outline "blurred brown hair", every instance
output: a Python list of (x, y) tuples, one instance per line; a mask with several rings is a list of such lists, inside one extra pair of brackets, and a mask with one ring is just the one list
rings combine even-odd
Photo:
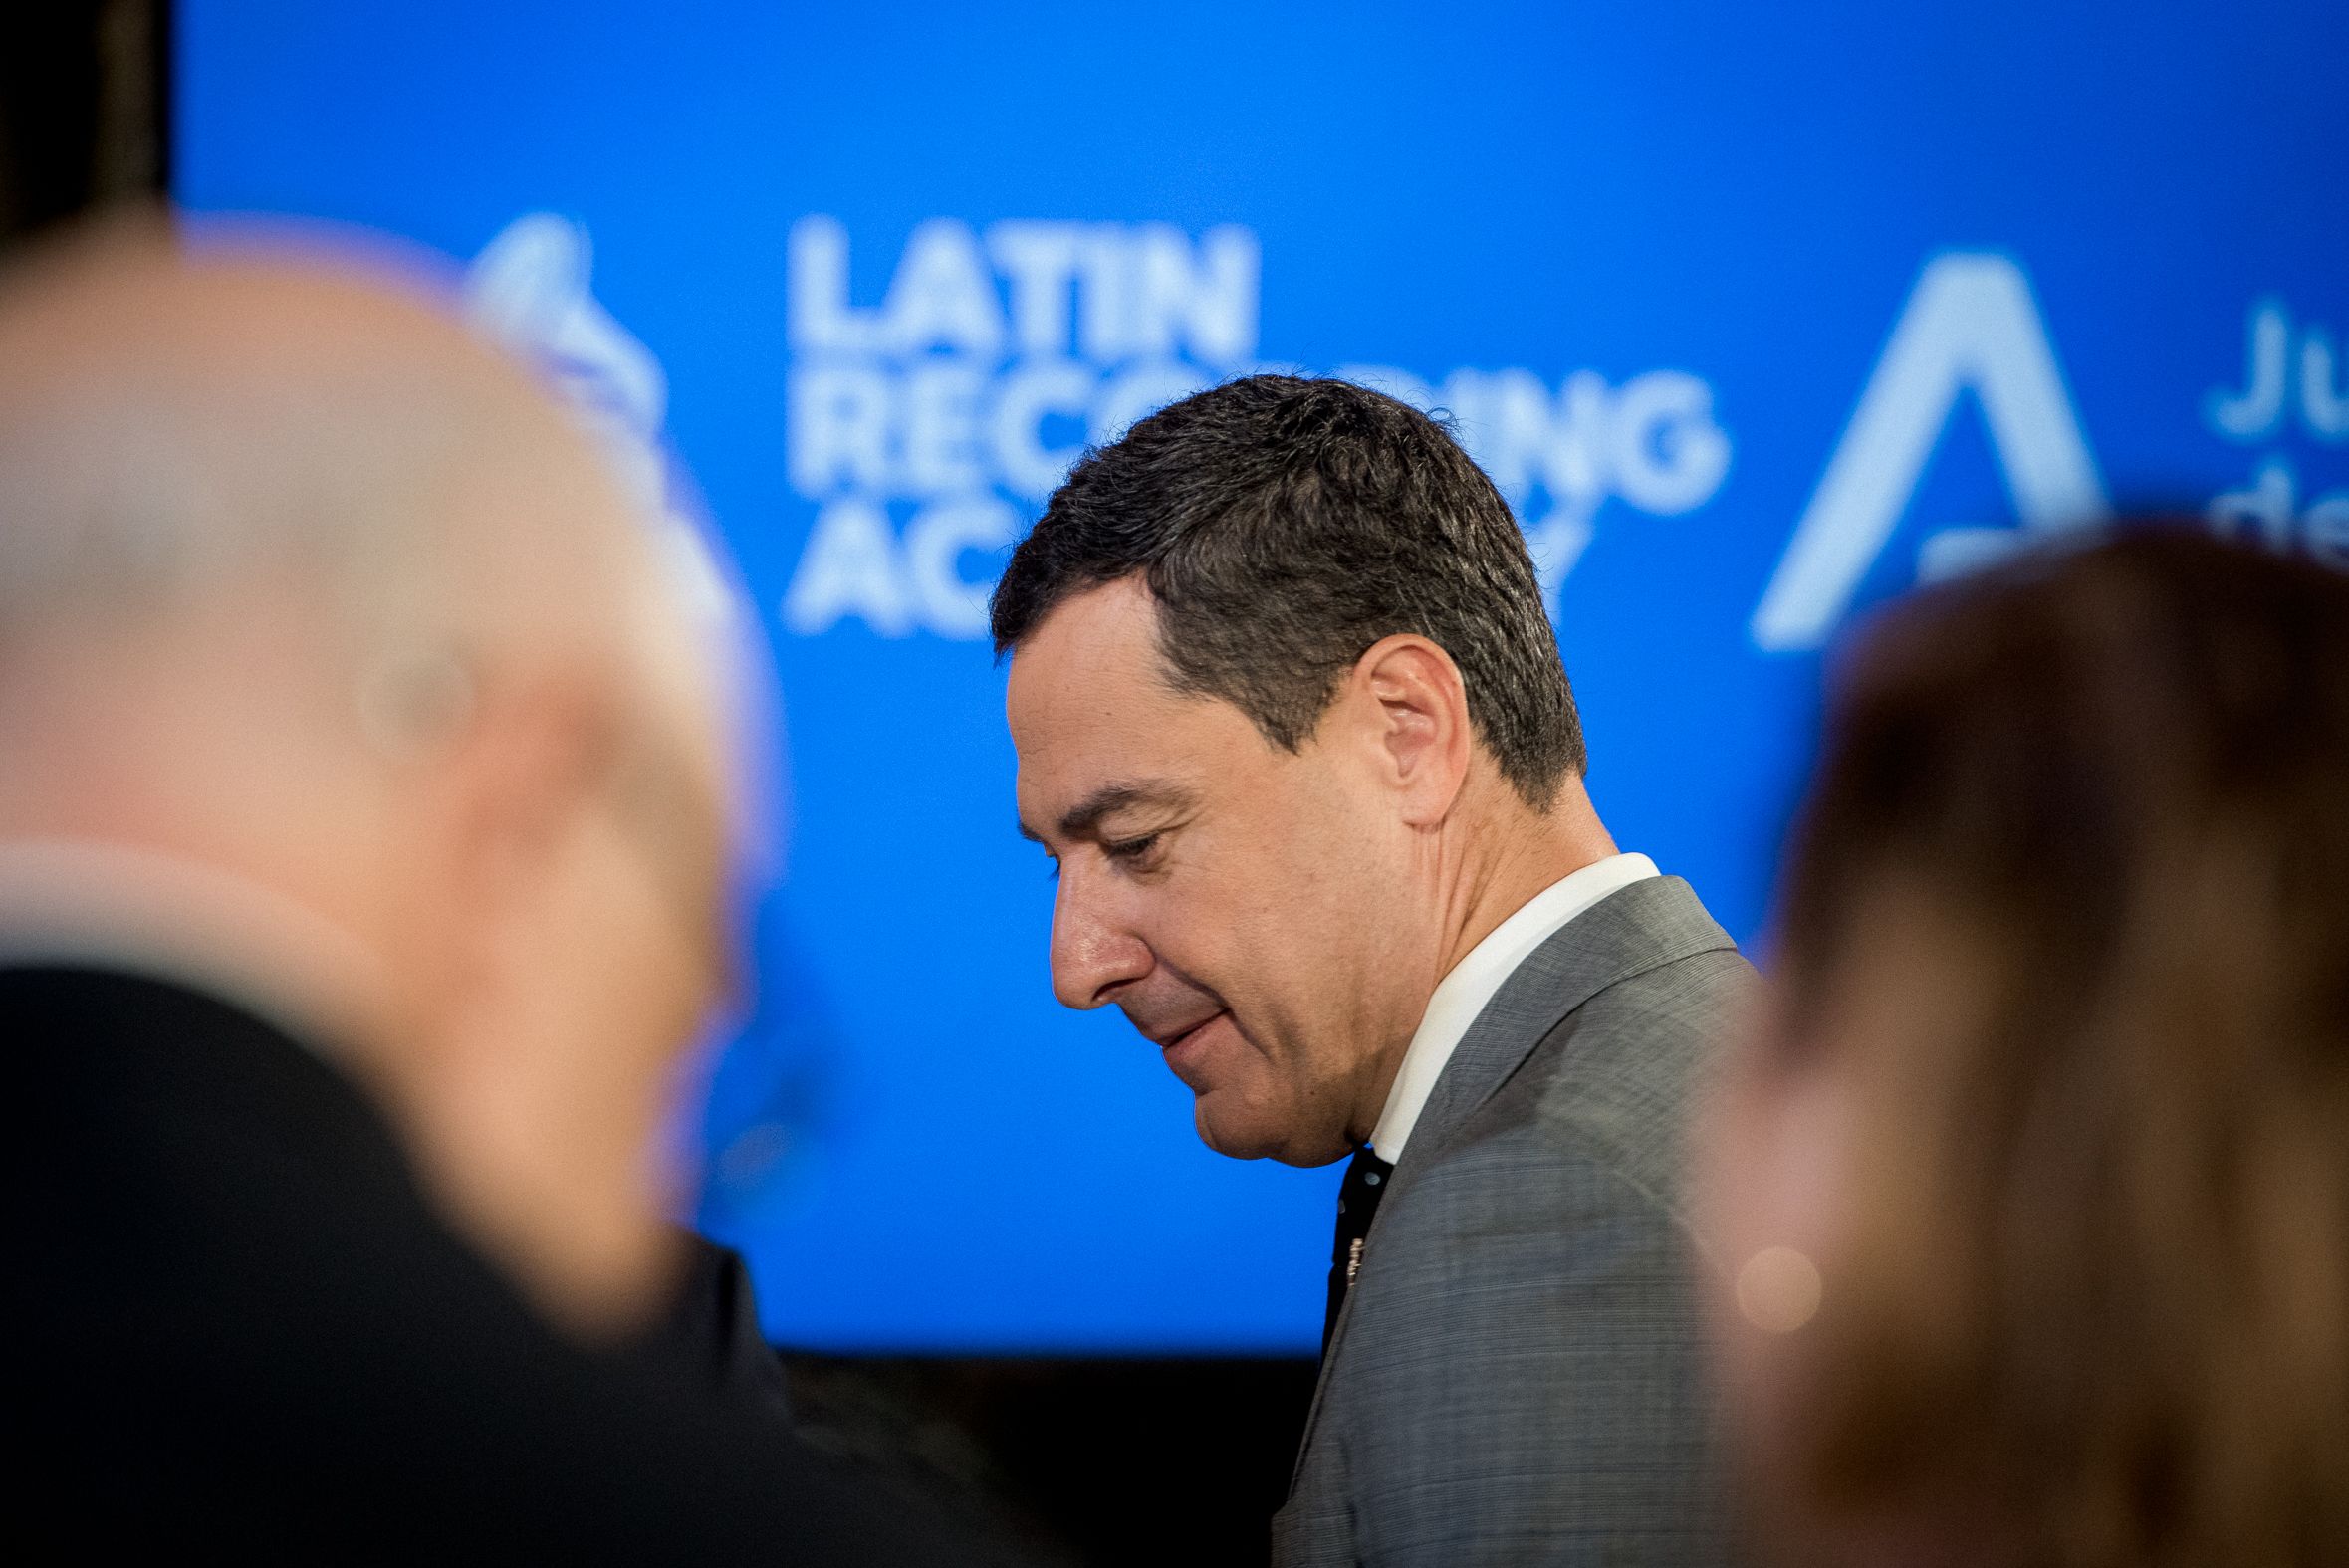
[(1825, 759), (1796, 834), (1780, 907), (1781, 1069), (1842, 1069), (1893, 1053), (1891, 1036), (1842, 1037), (1814, 1025), (1858, 968), (1892, 954), (1931, 954), (1961, 1002), (1904, 1042), (1905, 1060), (1875, 1062), (1861, 1109), (1886, 1179), (1853, 1196), (1856, 1229), (1843, 1255), (1826, 1260), (1826, 1304), (1805, 1335), (1815, 1395), (1800, 1431), (1795, 1505), (1825, 1517), (1911, 1512), (1934, 1521), (1958, 1561), (2101, 1564), (2296, 1564), (2349, 1558), (2349, 578), (2176, 529), (2130, 529), (2110, 543), (2033, 560), (1914, 599), (1878, 626), (1847, 670), (1829, 709)]

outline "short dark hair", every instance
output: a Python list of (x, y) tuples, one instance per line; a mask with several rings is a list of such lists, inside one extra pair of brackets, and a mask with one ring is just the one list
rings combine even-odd
[(1170, 404), (1078, 462), (1013, 556), (992, 597), (992, 629), (998, 656), (1019, 646), (1063, 599), (1139, 572), (1158, 605), (1160, 645), (1176, 689), (1233, 702), (1270, 741), (1293, 752), (1312, 734), (1346, 670), (1381, 637), (1409, 631), (1437, 642), (1460, 668), (1474, 729), (1520, 796), (1545, 810), (1565, 776), (1582, 772), (1586, 756), (1574, 704), (1522, 530), (1492, 483), (1437, 420), (1389, 396), (1343, 381), (1258, 374)]

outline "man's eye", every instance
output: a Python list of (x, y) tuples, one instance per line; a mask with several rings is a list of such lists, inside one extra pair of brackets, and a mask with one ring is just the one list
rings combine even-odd
[(1138, 862), (1147, 856), (1156, 845), (1160, 835), (1154, 833), (1131, 839), (1111, 841), (1103, 843), (1103, 851), (1111, 860), (1130, 864)]

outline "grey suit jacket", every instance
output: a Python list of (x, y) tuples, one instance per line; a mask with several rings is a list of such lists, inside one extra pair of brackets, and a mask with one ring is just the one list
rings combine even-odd
[(1562, 1564), (1713, 1565), (1728, 1556), (1692, 1292), (1693, 1248), (1682, 1202), (1683, 1123), (1705, 1062), (1754, 974), (1683, 880), (1647, 879), (1617, 891), (1564, 927), (1516, 970), (1471, 1027), (1434, 1088), (1367, 1234), (1360, 1268), (1327, 1351), (1288, 1502), (1273, 1522), (1278, 1568)]

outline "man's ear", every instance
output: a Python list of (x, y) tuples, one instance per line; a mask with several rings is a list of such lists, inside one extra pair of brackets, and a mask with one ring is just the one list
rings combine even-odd
[(1370, 728), (1374, 763), (1383, 782), (1397, 793), (1404, 821), (1414, 826), (1433, 826), (1448, 816), (1468, 776), (1474, 737), (1463, 680), (1448, 653), (1424, 636), (1406, 633), (1385, 637), (1363, 653), (1347, 680), (1348, 692)]
[(610, 751), (614, 717), (587, 682), (549, 676), (487, 688), (469, 725), (452, 741), (447, 762), (449, 828), (454, 875), (484, 915), (509, 915), (548, 876), (595, 791)]

